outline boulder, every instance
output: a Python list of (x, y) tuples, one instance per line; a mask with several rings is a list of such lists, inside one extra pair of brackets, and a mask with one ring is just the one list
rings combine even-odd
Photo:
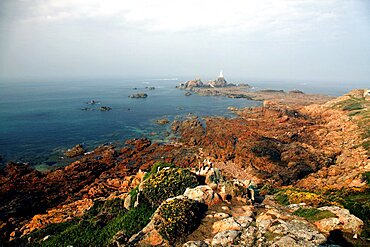
[(211, 241), (212, 246), (231, 246), (236, 240), (239, 235), (240, 235), (241, 231), (233, 230), (227, 230), (218, 233), (213, 237), (212, 242)]
[(240, 237), (240, 244), (241, 246), (250, 247), (255, 246), (255, 242), (257, 235), (256, 237), (257, 228), (253, 226), (249, 226), (246, 230), (243, 231)]
[(243, 228), (247, 228), (251, 223), (253, 220), (253, 218), (249, 216), (237, 216), (236, 218), (235, 216), (235, 221)]
[(297, 243), (297, 241), (293, 238), (289, 236), (284, 236), (278, 240), (271, 245), (273, 247), (301, 247), (301, 245)]
[(339, 230), (353, 234), (360, 234), (362, 231), (364, 224), (362, 220), (351, 214), (350, 214), (349, 210), (335, 206), (326, 206), (317, 209), (322, 210), (327, 210), (333, 213), (338, 217), (336, 218), (329, 218), (320, 220), (315, 222), (315, 224), (321, 232), (328, 233), (331, 231), (336, 229)]
[(208, 244), (202, 241), (190, 241), (186, 242), (183, 246), (184, 247), (208, 247)]
[(231, 217), (215, 222), (212, 227), (214, 233), (217, 233), (229, 230), (234, 230), (238, 231), (242, 229), (241, 225), (232, 217)]
[(206, 174), (205, 183), (210, 187), (215, 190), (217, 189), (219, 183), (223, 181), (223, 178), (219, 169), (215, 168), (210, 168), (208, 172)]
[(170, 198), (163, 202), (154, 213), (150, 221), (147, 226), (143, 228), (140, 232), (131, 237), (128, 242), (128, 246), (156, 246), (160, 245), (165, 246), (173, 245), (177, 242), (179, 238), (184, 238), (194, 230), (195, 230), (201, 220), (200, 209), (197, 202), (191, 200), (184, 196), (178, 196), (176, 197)]
[(185, 192), (184, 191), (184, 196), (188, 197), (188, 198), (210, 206), (221, 203), (222, 201), (220, 197), (217, 193), (214, 193), (213, 189), (210, 187), (206, 185), (202, 185), (194, 188), (187, 188)]

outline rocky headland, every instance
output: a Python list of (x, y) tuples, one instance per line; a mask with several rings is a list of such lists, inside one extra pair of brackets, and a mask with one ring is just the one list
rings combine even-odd
[(366, 90), (356, 90), (336, 99), (326, 96), (308, 95), (301, 92), (249, 92), (242, 87), (218, 88), (197, 88), (197, 93), (229, 95), (247, 95), (253, 99), (264, 100), (263, 106), (256, 108), (232, 109), (238, 116), (231, 119), (219, 117), (200, 119), (194, 116), (183, 120), (173, 122), (171, 127), (177, 138), (166, 144), (151, 143), (149, 139), (135, 139), (127, 141), (121, 149), (108, 144), (82, 155), (79, 146), (74, 147), (80, 158), (67, 166), (53, 171), (41, 172), (35, 170), (26, 164), (10, 163), (0, 171), (0, 230), (2, 245), (17, 246), (225, 246), (314, 246), (335, 244), (341, 246), (369, 246), (370, 228), (370, 167), (369, 98)]

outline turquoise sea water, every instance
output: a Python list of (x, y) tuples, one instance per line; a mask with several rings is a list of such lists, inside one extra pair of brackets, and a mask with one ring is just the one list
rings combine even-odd
[[(227, 110), (228, 106), (242, 107), (259, 105), (259, 102), (242, 99), (231, 99), (224, 97), (204, 97), (195, 95), (185, 96), (184, 92), (175, 88), (179, 81), (175, 80), (136, 80), (100, 80), (56, 82), (1, 82), (0, 87), (0, 154), (4, 163), (10, 160), (28, 162), (44, 169), (49, 166), (62, 165), (60, 158), (64, 150), (82, 142), (90, 150), (99, 145), (107, 142), (122, 143), (128, 139), (138, 137), (149, 137), (154, 141), (163, 142), (172, 137), (167, 135), (169, 126), (156, 125), (155, 120), (166, 117), (170, 120), (190, 114), (201, 116), (212, 116), (219, 115), (233, 117), (232, 113)], [(98, 110), (90, 111), (81, 111), (84, 107), (97, 108), (101, 106), (109, 106), (113, 110), (104, 112)], [(149, 95), (146, 99), (132, 99), (127, 96), (143, 91)], [(85, 103), (91, 100), (96, 100), (101, 104), (89, 105)], [(156, 90), (147, 90), (147, 86), (154, 86)]]

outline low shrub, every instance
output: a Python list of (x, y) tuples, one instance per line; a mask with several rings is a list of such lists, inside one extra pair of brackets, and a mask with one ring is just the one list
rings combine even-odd
[(304, 203), (307, 205), (312, 206), (318, 206), (331, 205), (331, 203), (323, 196), (319, 194), (314, 193), (305, 191), (300, 191), (292, 189), (288, 189), (286, 190), (282, 190), (275, 194), (275, 199), (283, 205), (295, 204)]
[(168, 240), (170, 244), (173, 244), (186, 236), (196, 229), (199, 224), (202, 217), (200, 204), (195, 201), (191, 200), (187, 198), (177, 198), (163, 203), (159, 209), (159, 216), (154, 223), (160, 234), (164, 239)]
[(176, 166), (172, 164), (166, 163), (158, 162), (156, 163), (152, 166), (150, 171), (145, 174), (144, 179), (144, 180), (148, 178), (151, 175), (156, 173), (160, 170), (164, 168), (175, 168)]
[(157, 172), (150, 175), (143, 183), (143, 188), (140, 194), (143, 198), (139, 199), (146, 201), (151, 205), (155, 207), (159, 206), (162, 202), (168, 198), (177, 196), (183, 194), (188, 187), (192, 188), (197, 186), (198, 182), (196, 176), (187, 169), (179, 168), (171, 168), (167, 169), (163, 169)]
[(284, 205), (288, 205), (290, 204), (288, 196), (283, 192), (285, 191), (281, 191), (275, 194), (275, 198), (280, 204)]

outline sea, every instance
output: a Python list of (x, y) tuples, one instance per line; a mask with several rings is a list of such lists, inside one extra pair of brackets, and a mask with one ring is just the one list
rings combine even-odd
[[(166, 143), (174, 137), (170, 130), (170, 124), (164, 125), (157, 124), (156, 120), (166, 118), (171, 121), (193, 115), (201, 117), (210, 116), (236, 117), (227, 107), (255, 107), (261, 105), (261, 102), (244, 99), (234, 99), (223, 97), (197, 96), (199, 95), (184, 96), (185, 91), (175, 88), (184, 78), (133, 78), (127, 79), (41, 80), (29, 80), (20, 81), (4, 80), (0, 81), (0, 166), (4, 166), (9, 161), (28, 163), (39, 170), (47, 170), (66, 165), (70, 160), (63, 159), (63, 152), (81, 142), (88, 152), (100, 145), (109, 143), (118, 146), (122, 145), (127, 139), (147, 137), (154, 142)], [(256, 89), (282, 89), (287, 90), (298, 89), (308, 93), (319, 93), (335, 95), (343, 94), (348, 88), (333, 88), (320, 85), (313, 86), (305, 83), (263, 82), (251, 82), (240, 79), (237, 82), (250, 83)], [(136, 93), (145, 93), (149, 96), (144, 99), (137, 99), (128, 97)], [(111, 111), (99, 111), (102, 106), (110, 107)], [(94, 100), (96, 104), (87, 104)]]

